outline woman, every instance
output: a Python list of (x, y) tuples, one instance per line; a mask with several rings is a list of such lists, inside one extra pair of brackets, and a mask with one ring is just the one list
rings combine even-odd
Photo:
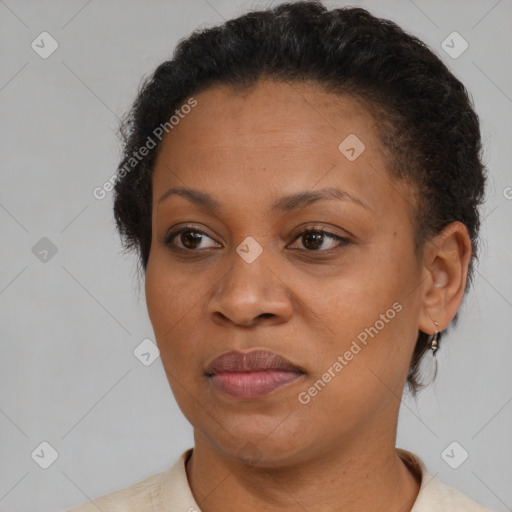
[(480, 155), (480, 125), (463, 86), (425, 45), (393, 24), (356, 7), (329, 11), (317, 2), (294, 2), (244, 16), (193, 34), (179, 44), (173, 59), (160, 65), (142, 89), (124, 125), (125, 145), (115, 187), (115, 217), (126, 248), (137, 249), (145, 282), (147, 306), (166, 373), (177, 403), (194, 428), (195, 447), (186, 451), (169, 470), (73, 510), (157, 511), (308, 510), (481, 511), (488, 510), (433, 477), (417, 455), (395, 447), (399, 403), (406, 383), (413, 394), (420, 388), (418, 363), (426, 354), (434, 358), (443, 331), (453, 322), (467, 287), (476, 251), (479, 217), (485, 178)]

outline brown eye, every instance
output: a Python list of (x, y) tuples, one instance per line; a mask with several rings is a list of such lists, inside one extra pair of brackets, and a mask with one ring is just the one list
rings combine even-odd
[[(206, 249), (220, 246), (216, 242), (203, 232), (195, 229), (186, 228), (169, 234), (165, 241), (165, 244), (172, 248), (176, 248), (193, 251), (197, 249)], [(202, 243), (209, 239), (214, 243), (209, 246), (204, 247), (200, 247)]]
[(194, 249), (201, 244), (202, 236), (200, 233), (189, 231), (184, 231), (179, 235), (179, 239), (184, 246), (189, 249)]
[(302, 235), (303, 245), (308, 249), (314, 250), (318, 250), (322, 246), (323, 240), (325, 236), (323, 233), (311, 232), (307, 232)]
[[(322, 229), (309, 229), (311, 230), (306, 230), (299, 234), (295, 240), (301, 240), (303, 248), (309, 251), (327, 252), (330, 250), (338, 248), (351, 242), (345, 238), (326, 231)], [(295, 249), (296, 247), (291, 247)]]

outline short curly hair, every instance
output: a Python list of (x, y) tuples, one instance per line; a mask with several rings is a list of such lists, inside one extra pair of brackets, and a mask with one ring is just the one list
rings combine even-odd
[[(152, 172), (162, 139), (153, 142), (156, 147), (143, 158), (133, 159), (139, 149), (145, 146), (157, 127), (165, 125), (186, 99), (214, 85), (226, 85), (237, 91), (249, 88), (265, 78), (291, 83), (312, 82), (330, 92), (351, 97), (365, 104), (378, 123), (382, 145), (386, 150), (389, 175), (412, 183), (415, 194), (415, 248), (420, 251), (425, 242), (453, 221), (460, 221), (467, 227), (472, 244), (473, 256), (470, 263), (468, 285), (472, 279), (473, 261), (476, 256), (480, 220), (478, 208), (484, 199), (485, 169), (481, 159), (481, 140), (479, 120), (465, 87), (423, 42), (404, 31), (393, 22), (375, 17), (362, 8), (342, 8), (327, 10), (319, 0), (281, 3), (270, 9), (250, 12), (217, 26), (198, 30), (178, 43), (171, 60), (162, 63), (142, 85), (133, 106), (121, 123), (120, 131), (123, 142), (123, 153), (114, 186), (114, 215), (125, 251), (136, 250), (139, 256), (139, 269), (145, 274), (151, 246)], [(430, 335), (419, 331), (406, 382), (413, 396), (424, 386), (419, 380), (419, 363), (430, 342)]]

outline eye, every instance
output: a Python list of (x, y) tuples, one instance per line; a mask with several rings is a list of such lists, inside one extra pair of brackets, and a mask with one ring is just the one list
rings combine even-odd
[[(218, 248), (223, 247), (202, 231), (192, 227), (185, 227), (171, 232), (166, 236), (164, 242), (170, 249), (179, 249), (192, 252), (197, 250), (204, 249)], [(306, 251), (330, 252), (329, 251), (350, 243), (350, 240), (325, 230), (324, 228), (318, 227), (302, 231), (295, 237), (294, 241), (301, 239), (303, 247)], [(288, 246), (293, 249), (303, 249), (300, 247)]]
[[(346, 245), (351, 242), (348, 239), (327, 231), (322, 228), (314, 228), (305, 230), (298, 234), (295, 240), (302, 239), (303, 247), (308, 251), (316, 251), (327, 252), (332, 249)], [(290, 247), (295, 249), (298, 247)]]
[[(165, 244), (171, 248), (177, 248), (179, 249), (193, 251), (197, 249), (207, 249), (215, 247), (222, 247), (210, 237), (203, 232), (194, 228), (186, 227), (172, 232), (168, 234), (165, 240)], [(204, 241), (208, 239), (214, 243), (206, 246), (202, 245)]]

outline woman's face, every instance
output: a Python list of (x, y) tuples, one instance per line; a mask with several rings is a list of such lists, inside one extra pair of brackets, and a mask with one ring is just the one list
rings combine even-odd
[[(413, 198), (406, 186), (388, 174), (373, 117), (353, 100), (323, 92), (316, 86), (263, 81), (247, 93), (236, 93), (225, 87), (213, 87), (195, 96), (197, 104), (164, 138), (153, 173), (152, 243), (146, 276), (147, 306), (168, 379), (179, 406), (201, 439), (225, 455), (242, 458), (252, 450), (259, 464), (270, 466), (328, 454), (342, 441), (366, 436), (376, 428), (394, 437), (396, 417), (419, 326), (425, 270), (414, 253)], [(270, 350), (293, 364), (299, 372), (274, 371), (265, 376), (256, 370), (228, 375), (230, 362), (213, 377), (206, 369), (217, 356), (230, 351), (248, 352), (254, 349)], [(188, 231), (167, 237), (185, 227)]]

